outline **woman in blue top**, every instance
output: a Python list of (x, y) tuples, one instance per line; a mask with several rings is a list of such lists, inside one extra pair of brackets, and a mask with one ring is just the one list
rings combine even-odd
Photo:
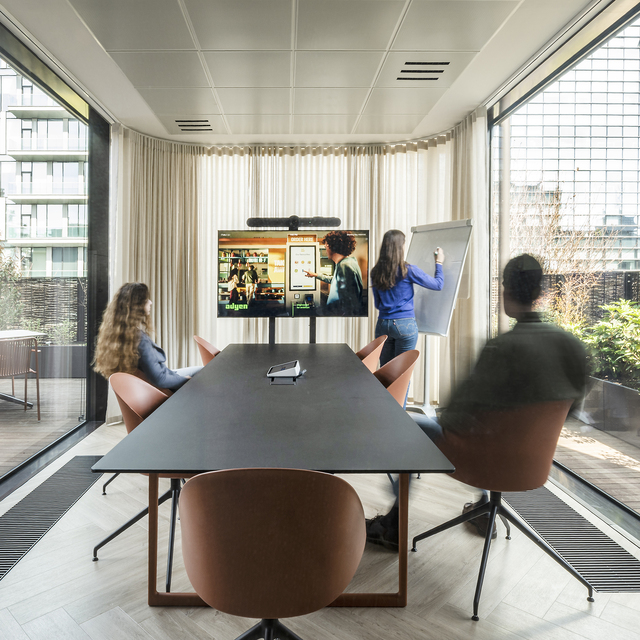
[(442, 264), (444, 260), (444, 254), (441, 248), (436, 248), (435, 263), (435, 276), (431, 277), (419, 268), (405, 262), (404, 257), (405, 234), (398, 230), (391, 230), (386, 232), (383, 238), (378, 261), (371, 271), (371, 281), (375, 306), (379, 312), (374, 336), (388, 335), (380, 357), (380, 365), (382, 366), (401, 353), (414, 349), (418, 339), (418, 330), (415, 318), (413, 299), (414, 295), (414, 284), (430, 289), (440, 291), (444, 283)]

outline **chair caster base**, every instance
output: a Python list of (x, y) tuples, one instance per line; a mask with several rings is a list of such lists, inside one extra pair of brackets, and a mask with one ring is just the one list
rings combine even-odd
[(93, 563), (94, 562), (96, 562), (100, 559), (97, 557), (98, 556), (92, 558)]
[(595, 602), (595, 599), (594, 598), (589, 596), (587, 599), (589, 602)]
[(411, 551), (413, 552), (417, 552), (417, 548), (416, 547), (412, 547)]
[(505, 539), (507, 540), (511, 540), (511, 536), (506, 536)]
[(474, 615), (470, 618), (474, 621), (479, 621), (479, 617), (476, 615)]

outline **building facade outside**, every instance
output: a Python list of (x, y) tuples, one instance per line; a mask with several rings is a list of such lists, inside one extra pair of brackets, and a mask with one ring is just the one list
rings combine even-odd
[(55, 102), (29, 80), (12, 69), (4, 61), (0, 61), (0, 235), (6, 250), (19, 259), (23, 277), (86, 277), (87, 223), (87, 127)]
[[(534, 225), (531, 218), (522, 220), (526, 208), (547, 212), (548, 217), (556, 207), (561, 231), (573, 233), (576, 265), (585, 260), (589, 251), (597, 253), (589, 262), (596, 269), (640, 269), (639, 199), (640, 101), (640, 21), (636, 21), (616, 35), (510, 116), (510, 139), (512, 250), (518, 251), (518, 228)], [(549, 239), (549, 229), (540, 232), (540, 243), (544, 246)]]

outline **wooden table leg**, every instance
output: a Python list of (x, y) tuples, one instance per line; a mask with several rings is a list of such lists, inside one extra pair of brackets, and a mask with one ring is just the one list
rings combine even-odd
[(148, 516), (149, 520), (148, 527), (148, 604), (152, 606), (157, 605), (157, 554), (158, 532), (158, 474), (149, 474), (149, 507)]
[(408, 555), (408, 506), (409, 484), (409, 474), (404, 473), (399, 475), (399, 557), (398, 592), (394, 593), (343, 593), (329, 606), (354, 607), (406, 607), (408, 591), (407, 586), (408, 573), (407, 569)]
[(149, 518), (148, 541), (148, 605), (153, 606), (181, 606), (186, 607), (207, 606), (205, 602), (195, 593), (173, 592), (169, 593), (157, 591), (157, 566), (158, 544), (158, 503), (159, 491), (157, 474), (149, 474)]

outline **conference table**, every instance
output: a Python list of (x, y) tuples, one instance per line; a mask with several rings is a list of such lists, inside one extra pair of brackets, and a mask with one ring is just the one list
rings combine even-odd
[[(93, 466), (94, 472), (149, 473), (149, 525), (148, 604), (154, 606), (203, 606), (203, 601), (194, 593), (158, 592), (157, 584), (158, 474), (167, 473), (188, 477), (200, 473), (219, 469), (265, 467), (296, 468), (343, 474), (399, 473), (399, 562), (398, 591), (391, 593), (344, 593), (334, 602), (333, 606), (407, 606), (408, 502), (409, 474), (414, 473), (450, 473), (455, 469), (346, 344), (234, 344), (228, 346), (203, 369)], [(272, 384), (266, 374), (271, 366), (298, 359), (305, 373), (292, 384)]]

